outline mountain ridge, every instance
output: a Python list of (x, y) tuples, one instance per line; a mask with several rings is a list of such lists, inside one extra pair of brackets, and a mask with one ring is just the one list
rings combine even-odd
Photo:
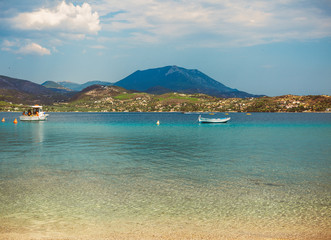
[(81, 91), (87, 87), (94, 85), (100, 85), (109, 86), (113, 84), (114, 83), (104, 81), (94, 80), (93, 81), (89, 81), (82, 84), (72, 82), (68, 81), (64, 81), (56, 82), (58, 84), (64, 87), (72, 90), (73, 91), (77, 91), (77, 92)]
[(60, 92), (64, 93), (71, 92), (72, 90), (63, 86), (56, 82), (52, 81), (45, 81), (45, 82), (41, 84), (43, 86), (51, 90), (56, 92)]
[(218, 97), (237, 97), (241, 98), (250, 97), (258, 97), (264, 95), (256, 95), (248, 93), (232, 88), (228, 87), (196, 69), (186, 69), (181, 67), (175, 66), (168, 66), (157, 68), (136, 71), (128, 76), (119, 81), (114, 83), (115, 86), (119, 86), (127, 89), (150, 93), (154, 94), (153, 88), (163, 89), (162, 93), (165, 93), (164, 90), (169, 88), (169, 92), (175, 92), (192, 94), (193, 93), (201, 93)]
[(80, 111), (84, 112), (89, 111), (103, 112), (112, 111), (125, 112), (129, 111), (134, 112), (195, 112), (223, 112), (228, 111), (249, 112), (316, 112), (318, 111), (331, 112), (331, 96), (325, 95), (317, 95), (299, 96), (287, 95), (276, 97), (244, 98), (219, 98), (200, 93), (193, 94), (175, 93), (177, 92), (165, 93), (160, 93), (169, 91), (168, 89), (157, 86), (149, 90), (161, 92), (156, 95), (143, 92), (129, 90), (116, 86), (111, 86), (93, 85), (86, 88), (79, 92), (72, 91), (65, 94), (53, 91), (35, 83), (25, 80), (12, 78), (4, 76), (0, 76), (0, 111), (23, 111), (26, 105), (35, 104), (45, 105), (46, 111)]
[(39, 84), (26, 80), (9, 77), (0, 75), (0, 94), (1, 96), (0, 100), (4, 101), (20, 103), (24, 102), (25, 103), (37, 103), (41, 104), (45, 103), (49, 104), (55, 101), (67, 100), (68, 96), (63, 95), (45, 87)]
[(124, 88), (128, 91), (137, 92), (144, 92), (157, 95), (174, 92), (180, 93), (191, 94), (199, 93), (209, 95), (214, 97), (233, 98), (237, 98), (258, 97), (263, 95), (254, 95), (228, 87), (196, 69), (187, 69), (176, 66), (166, 66), (159, 68), (155, 68), (144, 70), (138, 70), (121, 80), (115, 83), (100, 81), (91, 81), (81, 84), (70, 82), (59, 82), (49, 81), (39, 84), (26, 80), (8, 77), (4, 76), (0, 76), (0, 88), (1, 100), (12, 102), (38, 102), (42, 104), (48, 104), (61, 101), (67, 101), (78, 92), (95, 85), (107, 86), (112, 85)]

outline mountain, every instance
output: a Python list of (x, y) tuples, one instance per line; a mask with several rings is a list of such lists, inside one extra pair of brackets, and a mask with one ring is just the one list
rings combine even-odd
[(61, 81), (63, 82), (56, 82), (60, 85), (66, 88), (70, 89), (74, 91), (81, 91), (86, 88), (93, 85), (100, 85), (109, 86), (113, 84), (113, 83), (101, 81), (89, 81), (83, 84), (81, 84), (65, 81)]
[(52, 103), (55, 101), (65, 100), (69, 98), (64, 95), (55, 92), (45, 87), (27, 80), (18, 79), (5, 76), (0, 76), (0, 100), (4, 101), (8, 101), (16, 103), (22, 103), (33, 104), (31, 103), (48, 104)]
[(53, 91), (58, 92), (68, 92), (72, 91), (71, 89), (67, 88), (66, 88), (63, 86), (53, 81), (45, 81), (45, 82), (41, 84), (43, 86)]
[(67, 81), (63, 81), (59, 82), (56, 82), (59, 84), (64, 87), (72, 90), (73, 91), (80, 91), (84, 88), (81, 88), (81, 84), (71, 82)]
[(27, 80), (18, 79), (5, 76), (0, 76), (0, 88), (3, 89), (20, 91), (29, 94), (38, 94), (45, 95), (52, 94), (53, 92), (45, 87)]
[(168, 92), (193, 93), (201, 93), (213, 96), (226, 98), (233, 97), (243, 98), (250, 97), (258, 97), (258, 95), (251, 94), (228, 87), (210, 77), (196, 69), (192, 70), (174, 66), (166, 66), (166, 67), (137, 71), (125, 78), (113, 84), (127, 89), (140, 91), (149, 93), (158, 94)]
[(83, 100), (88, 101), (92, 99), (93, 99), (93, 101), (105, 98), (109, 100), (110, 97), (113, 97), (123, 93), (127, 94), (128, 93), (132, 93), (132, 91), (129, 91), (123, 88), (116, 86), (109, 86), (99, 85), (95, 84), (95, 85), (88, 86), (88, 87), (77, 93), (70, 99), (70, 103), (71, 102), (78, 100)]
[(108, 86), (113, 85), (113, 83), (101, 81), (97, 81), (98, 80), (94, 81), (89, 81), (83, 84), (81, 84), (82, 90), (85, 88), (86, 88), (93, 85), (99, 85)]

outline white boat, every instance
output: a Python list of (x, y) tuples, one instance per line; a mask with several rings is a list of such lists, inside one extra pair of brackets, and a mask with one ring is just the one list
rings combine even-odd
[(231, 118), (230, 117), (224, 118), (205, 118), (201, 117), (201, 116), (200, 114), (198, 119), (199, 123), (224, 123), (228, 122)]
[(20, 115), (20, 120), (23, 121), (45, 121), (49, 115), (50, 114), (45, 114), (42, 109), (42, 106), (36, 105), (32, 106), (31, 105), (32, 111), (30, 108), (26, 113), (25, 110), (21, 116)]
[(202, 114), (202, 112), (183, 112), (183, 114)]

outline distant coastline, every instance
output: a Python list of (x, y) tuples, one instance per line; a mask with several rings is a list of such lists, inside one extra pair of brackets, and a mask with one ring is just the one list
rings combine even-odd
[[(227, 87), (197, 70), (191, 70), (173, 66), (135, 72), (126, 78), (115, 83), (95, 81), (73, 85), (73, 83), (47, 81), (40, 85), (27, 80), (17, 79), (5, 76), (0, 76), (0, 111), (24, 111), (30, 105), (38, 104), (44, 106), (44, 110), (48, 112), (327, 112), (331, 111), (331, 95), (308, 95), (304, 96), (288, 95), (270, 97), (263, 95), (255, 95)], [(170, 81), (172, 85), (167, 85)], [(140, 84), (144, 84), (143, 88)]]
[[(160, 95), (156, 95), (144, 93), (134, 93), (122, 92), (112, 95), (107, 92), (99, 92), (94, 90), (84, 93), (77, 98), (67, 102), (57, 102), (52, 104), (44, 105), (44, 110), (48, 112), (324, 112), (328, 113), (331, 112), (331, 96), (325, 95), (317, 95), (301, 96), (289, 95), (273, 97), (247, 98), (217, 98), (202, 94), (194, 94), (168, 93)], [(31, 104), (16, 103), (0, 101), (0, 112), (20, 112), (25, 110)], [(41, 105), (43, 103), (36, 103)]]

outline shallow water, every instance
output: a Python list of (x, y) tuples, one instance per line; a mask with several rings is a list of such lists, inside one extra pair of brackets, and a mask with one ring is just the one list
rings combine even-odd
[[(139, 233), (189, 232), (217, 236), (240, 238), (278, 238), (283, 237), (300, 239), (304, 236), (325, 239), (331, 237), (330, 183), (331, 179), (331, 114), (297, 113), (254, 113), (250, 116), (240, 113), (230, 113), (231, 121), (226, 124), (198, 124), (196, 114), (166, 113), (51, 113), (47, 122), (20, 122), (16, 125), (11, 123), (18, 113), (0, 113), (8, 121), (0, 124), (0, 227), (0, 233), (7, 234), (35, 233), (34, 238), (76, 236), (81, 231), (104, 232), (105, 236), (129, 232), (135, 236)], [(160, 120), (160, 126), (155, 125)]]

